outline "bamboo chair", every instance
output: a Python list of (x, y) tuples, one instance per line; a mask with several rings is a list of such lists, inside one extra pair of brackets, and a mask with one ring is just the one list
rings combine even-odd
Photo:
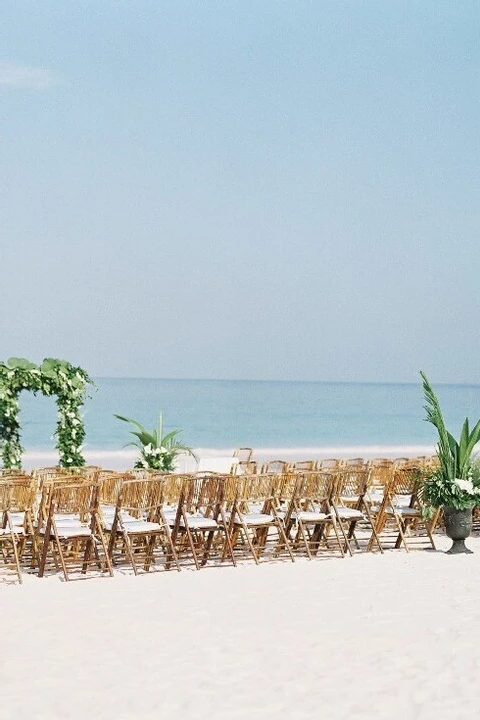
[(377, 458), (373, 458), (367, 461), (367, 468), (386, 467), (390, 467), (394, 464), (394, 460), (389, 458), (379, 457)]
[(230, 483), (226, 490), (227, 505), (229, 509), (226, 513), (234, 553), (238, 557), (252, 557), (257, 565), (261, 559), (278, 558), (282, 552), (294, 563), (294, 557), (285, 530), (283, 518), (277, 510), (279, 500), (278, 495), (282, 476), (273, 476), (269, 474), (245, 476), (238, 477), (236, 485)]
[[(101, 572), (108, 572), (111, 577), (113, 574), (98, 510), (99, 498), (98, 484), (94, 482), (78, 482), (77, 476), (71, 476), (72, 484), (62, 482), (46, 484), (45, 493), (49, 496), (46, 522), (40, 526), (38, 534), (44, 540), (41, 548), (38, 574), (40, 578), (44, 575), (49, 549), (56, 567), (60, 565), (66, 582), (70, 580), (68, 566), (81, 571), (83, 575), (92, 563), (96, 564)], [(95, 556), (92, 560), (92, 551)], [(103, 555), (102, 559), (100, 549)]]
[(232, 475), (221, 475), (213, 473), (200, 473), (184, 477), (177, 512), (173, 523), (172, 540), (179, 557), (184, 556), (189, 553), (197, 570), (206, 565), (209, 560), (216, 558), (222, 562), (229, 556), (234, 566), (236, 565), (225, 509), (225, 484), (231, 481)]
[(370, 526), (370, 537), (373, 536), (382, 554), (383, 549), (376, 531), (375, 521), (370, 509), (370, 502), (366, 499), (370, 480), (371, 469), (353, 468), (340, 469), (335, 476), (333, 504), (337, 520), (343, 527), (343, 534), (348, 538), (344, 549), (352, 555), (351, 543), (353, 539), (356, 548), (360, 550), (360, 546), (355, 531), (358, 524)]
[[(419, 487), (421, 480), (421, 472), (419, 468), (405, 466), (397, 469), (390, 481), (385, 488), (384, 498), (377, 515), (375, 528), (378, 535), (384, 537), (388, 531), (389, 527), (393, 526), (395, 538), (394, 548), (398, 549), (403, 545), (406, 551), (410, 551), (409, 542), (412, 538), (410, 531), (414, 523), (416, 532), (422, 524), (432, 547), (436, 549), (433, 532), (440, 513), (439, 509), (431, 520), (424, 519), (422, 506), (418, 494)], [(374, 541), (373, 534), (368, 546), (369, 551)]]
[[(343, 530), (342, 523), (338, 523), (332, 502), (335, 486), (335, 474), (328, 472), (320, 471), (302, 473), (297, 476), (297, 481), (289, 509), (285, 517), (285, 524), (287, 539), (291, 541), (293, 551), (304, 551), (310, 560), (317, 555), (322, 542), (328, 550), (328, 530), (333, 530), (341, 557), (345, 556), (344, 545), (348, 547), (348, 540)], [(340, 533), (343, 537), (343, 544), (341, 538)]]
[(36, 516), (35, 524), (37, 537), (40, 529), (47, 519), (49, 504), (51, 497), (51, 492), (54, 487), (61, 485), (66, 485), (97, 482), (84, 475), (75, 475), (71, 473), (60, 470), (52, 468), (47, 473), (43, 473), (43, 469), (40, 473), (33, 473), (36, 482), (37, 494), (37, 499), (35, 516)]
[(103, 527), (110, 537), (108, 548), (108, 553), (113, 563), (117, 563), (126, 557), (136, 576), (142, 564), (145, 572), (149, 571), (152, 565), (158, 565), (160, 558), (156, 551), (159, 547), (163, 554), (164, 568), (168, 569), (173, 559), (178, 571), (180, 569), (168, 522), (163, 512), (165, 480), (165, 476), (158, 476), (148, 479), (126, 477), (122, 480), (113, 517), (103, 517)]
[(305, 471), (311, 471), (316, 469), (316, 460), (305, 460), (303, 461), (298, 461), (291, 463), (289, 469), (295, 472), (296, 471), (302, 472)]
[(95, 481), (97, 477), (101, 470), (100, 466), (92, 465), (83, 465), (85, 466), (80, 466), (58, 467), (59, 474), (66, 475), (73, 475), (77, 477), (83, 477), (89, 480)]
[(249, 463), (251, 460), (253, 452), (252, 448), (242, 447), (234, 450), (233, 456), (238, 458), (239, 463)]
[(103, 527), (107, 521), (112, 523), (116, 510), (119, 495), (123, 481), (132, 478), (132, 474), (105, 470), (101, 470), (98, 476), (99, 490), (99, 511)]
[(383, 503), (385, 487), (390, 483), (395, 471), (395, 465), (393, 461), (386, 459), (378, 459), (368, 462), (369, 477), (367, 489), (365, 496), (365, 502), (370, 507), (380, 506)]
[(263, 475), (268, 474), (277, 474), (282, 473), (287, 471), (289, 467), (289, 463), (287, 461), (279, 460), (272, 460), (267, 462), (262, 465), (260, 473)]
[(334, 458), (325, 458), (317, 460), (315, 466), (314, 470), (332, 471), (335, 471), (341, 467), (343, 463), (342, 459)]
[(50, 467), (37, 468), (32, 471), (32, 475), (37, 478), (38, 478), (40, 482), (47, 481), (56, 477), (67, 476), (72, 474), (65, 468), (58, 466), (48, 466)]
[(150, 479), (167, 474), (163, 471), (155, 469), (149, 468), (134, 468), (128, 470), (128, 474), (135, 479)]
[(22, 527), (14, 526), (11, 515), (12, 495), (12, 483), (3, 479), (0, 482), (0, 516), (1, 520), (0, 531), (0, 543), (3, 559), (3, 566), (7, 569), (14, 571), (18, 578), (19, 583), (23, 584), (20, 566), (20, 558), (19, 545), (23, 540), (24, 531)]
[(346, 467), (364, 467), (366, 463), (364, 458), (358, 457), (357, 458), (353, 458), (345, 459), (342, 464)]
[(37, 480), (31, 476), (25, 475), (20, 475), (12, 478), (11, 482), (12, 486), (10, 512), (10, 516), (14, 529), (21, 529), (19, 549), (19, 555), (20, 559), (23, 557), (26, 546), (30, 542), (32, 558), (36, 555), (37, 549), (35, 541), (36, 537), (35, 530), (37, 495)]
[(289, 471), (276, 476), (273, 486), (273, 495), (275, 506), (280, 517), (284, 518), (294, 494), (299, 472)]
[(236, 475), (249, 474), (247, 475), (257, 474), (258, 470), (258, 465), (257, 461), (249, 460), (251, 461), (245, 462), (240, 461), (234, 466), (232, 466), (232, 474)]

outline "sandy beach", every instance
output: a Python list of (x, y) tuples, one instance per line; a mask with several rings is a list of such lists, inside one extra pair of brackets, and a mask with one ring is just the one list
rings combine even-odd
[[(366, 459), (378, 457), (392, 458), (403, 457), (430, 456), (436, 451), (433, 445), (353, 445), (351, 446), (299, 447), (267, 447), (254, 449), (252, 459), (261, 462), (277, 459), (282, 459), (290, 462), (309, 459), (316, 460), (324, 458), (343, 458), (362, 457)], [(132, 467), (138, 455), (137, 450), (129, 448), (120, 450), (100, 449), (87, 449), (84, 453), (86, 463), (123, 471)], [(23, 467), (29, 471), (35, 468), (58, 464), (58, 452), (53, 450), (35, 449), (28, 449), (23, 456)], [(193, 449), (198, 459), (223, 458), (233, 455), (235, 448), (212, 448), (201, 447)], [(197, 464), (193, 459), (183, 456), (179, 456), (179, 471), (194, 471)]]
[[(166, 717), (228, 719), (311, 718), (329, 714), (337, 718), (453, 718), (457, 720), (474, 718), (480, 697), (476, 622), (480, 619), (480, 537), (468, 541), (475, 555), (449, 556), (440, 551), (389, 551), (384, 554), (360, 554), (352, 558), (274, 563), (166, 573), (160, 572), (137, 577), (117, 572), (114, 577), (62, 582), (58, 575), (42, 579), (27, 575), (23, 586), (2, 586), (1, 634), (3, 658), (3, 688), (0, 719), (34, 717), (38, 720), (98, 718), (143, 719)], [(439, 536), (439, 548), (448, 548), (449, 540)]]

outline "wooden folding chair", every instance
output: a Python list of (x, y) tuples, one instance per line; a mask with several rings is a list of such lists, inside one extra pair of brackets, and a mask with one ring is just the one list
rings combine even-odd
[(46, 520), (39, 519), (38, 537), (42, 539), (38, 574), (41, 578), (44, 574), (49, 550), (56, 567), (60, 566), (66, 581), (70, 580), (68, 566), (85, 574), (91, 564), (97, 565), (100, 571), (113, 575), (102, 526), (98, 512), (99, 490), (97, 482), (79, 481), (77, 476), (71, 476), (71, 483), (45, 483), (44, 494), (48, 498), (46, 503), (47, 509)]
[(179, 557), (190, 555), (197, 570), (206, 565), (209, 560), (216, 558), (222, 563), (228, 555), (236, 566), (225, 508), (225, 483), (238, 481), (230, 475), (220, 475), (213, 473), (199, 473), (184, 477), (176, 515), (172, 525), (172, 539)]
[(335, 474), (334, 491), (332, 503), (338, 523), (343, 527), (343, 534), (348, 539), (345, 548), (352, 555), (351, 545), (353, 541), (357, 549), (361, 549), (355, 532), (358, 524), (370, 526), (370, 538), (372, 534), (382, 554), (383, 549), (376, 531), (375, 521), (370, 509), (370, 503), (367, 499), (367, 493), (371, 479), (371, 469), (356, 467), (344, 467)]
[(237, 458), (239, 463), (247, 463), (251, 461), (253, 450), (252, 448), (244, 447), (234, 449), (233, 456)]
[[(298, 474), (295, 488), (289, 509), (284, 519), (287, 537), (291, 542), (293, 551), (305, 551), (309, 560), (318, 553), (322, 543), (328, 549), (328, 533), (331, 528), (334, 533), (341, 556), (345, 555), (343, 545), (349, 546), (341, 525), (337, 521), (336, 515), (332, 503), (335, 484), (335, 475), (329, 472), (321, 471), (314, 471)], [(343, 543), (339, 535), (343, 534)]]
[(264, 463), (261, 468), (260, 474), (264, 475), (269, 474), (277, 474), (285, 472), (288, 470), (289, 464), (287, 461), (281, 460), (271, 460)]
[(23, 527), (18, 526), (14, 526), (11, 515), (12, 493), (12, 483), (2, 478), (0, 482), (0, 546), (2, 553), (4, 567), (15, 572), (21, 585), (23, 583), (20, 566), (19, 554), (19, 549), (23, 540), (24, 532)]
[[(410, 549), (409, 542), (412, 538), (411, 528), (415, 526), (416, 536), (419, 527), (423, 525), (432, 548), (436, 549), (433, 532), (440, 513), (439, 509), (431, 520), (424, 518), (423, 509), (418, 494), (421, 478), (421, 469), (417, 467), (403, 466), (396, 469), (392, 478), (385, 488), (383, 501), (378, 511), (376, 519), (376, 533), (383, 538), (386, 538), (389, 528), (393, 526), (395, 538), (394, 544), (395, 550), (403, 546), (408, 553)], [(371, 549), (374, 540), (373, 535), (369, 543), (368, 549)], [(387, 540), (383, 539), (383, 546)]]
[(110, 537), (108, 551), (112, 562), (117, 563), (126, 557), (136, 576), (141, 566), (146, 573), (153, 565), (158, 565), (160, 560), (158, 549), (163, 552), (163, 566), (168, 569), (172, 560), (180, 571), (176, 552), (172, 540), (169, 524), (163, 512), (165, 480), (165, 475), (147, 479), (126, 477), (122, 480), (113, 517), (103, 516), (103, 527)]
[(226, 494), (228, 499), (227, 504), (229, 508), (226, 513), (234, 553), (237, 558), (243, 556), (252, 557), (257, 565), (261, 559), (276, 558), (285, 552), (293, 563), (294, 557), (285, 530), (283, 517), (278, 510), (278, 498), (276, 492), (279, 485), (279, 476), (273, 476), (269, 474), (261, 475), (246, 475), (236, 478), (236, 485), (231, 483)]
[(23, 556), (28, 543), (30, 546), (32, 558), (36, 555), (37, 549), (35, 541), (36, 537), (35, 529), (36, 515), (37, 494), (38, 486), (37, 481), (34, 477), (27, 475), (18, 475), (11, 478), (12, 487), (10, 511), (10, 517), (14, 528), (21, 528), (22, 531), (19, 546), (19, 556), (21, 560)]
[(342, 464), (343, 466), (348, 467), (361, 467), (365, 466), (365, 459), (360, 457), (355, 457), (357, 458), (349, 458), (344, 460)]
[(333, 472), (341, 467), (343, 463), (343, 460), (336, 458), (324, 458), (316, 461), (315, 465), (314, 470), (321, 470), (326, 471)]
[(252, 460), (245, 462), (239, 461), (236, 465), (232, 466), (232, 471), (234, 475), (238, 475), (247, 474), (249, 475), (256, 474), (258, 470), (258, 465), (257, 461)]
[(367, 488), (364, 499), (366, 504), (370, 508), (380, 507), (383, 501), (385, 488), (390, 482), (394, 474), (395, 470), (394, 462), (388, 459), (376, 459), (368, 462), (368, 468), (369, 472)]
[(295, 472), (296, 471), (300, 472), (307, 471), (311, 471), (316, 469), (316, 465), (317, 461), (313, 460), (305, 460), (303, 461), (298, 461), (291, 463), (290, 469)]

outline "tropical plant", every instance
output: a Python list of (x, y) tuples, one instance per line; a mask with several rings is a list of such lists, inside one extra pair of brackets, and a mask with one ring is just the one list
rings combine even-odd
[(438, 433), (438, 441), (436, 447), (436, 453), (438, 460), (438, 467), (425, 475), (421, 493), (426, 504), (434, 508), (443, 507), (452, 507), (459, 510), (473, 507), (480, 502), (480, 474), (478, 464), (474, 455), (474, 449), (480, 438), (480, 419), (471, 431), (468, 418), (464, 421), (458, 443), (446, 428), (439, 401), (423, 371), (420, 371), (426, 403), (424, 407), (427, 413), (426, 421), (434, 425)]
[(177, 436), (183, 430), (174, 430), (164, 435), (163, 432), (163, 416), (160, 411), (157, 427), (150, 431), (138, 422), (132, 419), (116, 414), (114, 416), (121, 421), (129, 423), (136, 428), (130, 431), (133, 435), (137, 437), (137, 441), (129, 443), (124, 447), (133, 446), (138, 448), (140, 452), (139, 458), (135, 462), (134, 468), (146, 468), (169, 472), (174, 471), (176, 457), (180, 454), (186, 454), (196, 458), (195, 454), (191, 448), (181, 443), (177, 440)]

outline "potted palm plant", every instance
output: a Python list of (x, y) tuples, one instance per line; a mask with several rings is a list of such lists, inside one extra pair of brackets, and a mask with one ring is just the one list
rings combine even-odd
[(472, 525), (472, 510), (480, 501), (480, 474), (474, 454), (475, 447), (480, 438), (480, 419), (471, 431), (467, 417), (464, 421), (458, 443), (446, 428), (439, 402), (424, 372), (420, 371), (426, 403), (424, 407), (427, 413), (426, 421), (432, 423), (438, 431), (438, 441), (436, 446), (437, 466), (425, 476), (422, 489), (423, 501), (432, 508), (441, 508), (444, 514), (446, 533), (453, 542), (448, 554), (469, 553), (473, 552), (465, 546), (465, 539), (470, 536)]
[(138, 422), (127, 417), (115, 414), (116, 419), (129, 423), (136, 429), (130, 431), (138, 440), (126, 444), (139, 448), (139, 456), (135, 463), (134, 468), (154, 469), (165, 472), (174, 472), (177, 454), (186, 454), (196, 458), (195, 454), (191, 448), (179, 442), (176, 437), (182, 430), (175, 430), (163, 435), (163, 416), (160, 411), (157, 427), (150, 431)]

